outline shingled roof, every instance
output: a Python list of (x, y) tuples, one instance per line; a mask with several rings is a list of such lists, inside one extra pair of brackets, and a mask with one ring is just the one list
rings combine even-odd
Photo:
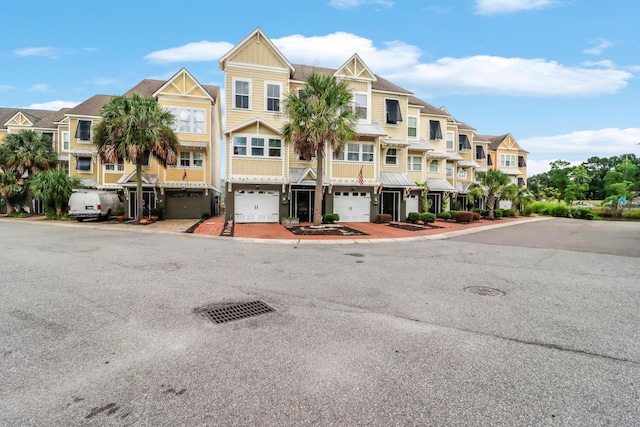
[(70, 115), (91, 116), (100, 116), (101, 111), (103, 106), (113, 98), (113, 96), (107, 95), (95, 95), (90, 98), (67, 111), (66, 114)]
[(14, 108), (16, 107), (8, 108), (0, 107), (0, 129), (7, 129), (6, 123), (19, 112), (21, 113), (31, 121), (36, 128), (55, 128), (53, 122), (63, 118), (64, 116), (61, 110), (56, 111), (54, 110), (29, 109), (27, 108)]
[(493, 150), (495, 150), (500, 147), (500, 146), (509, 134), (505, 134), (503, 135), (498, 136), (480, 135), (476, 135), (476, 139), (477, 138), (482, 141), (488, 141), (489, 143), (489, 148)]
[[(336, 73), (337, 69), (326, 68), (299, 64), (292, 64), (295, 70), (291, 77), (292, 80), (297, 81), (304, 82), (309, 74), (315, 73), (326, 75), (333, 75)], [(372, 83), (372, 89), (381, 91), (398, 93), (412, 95), (413, 93), (385, 79), (378, 75), (374, 74), (377, 80)]]
[(439, 116), (449, 117), (449, 114), (434, 106), (414, 96), (409, 96), (409, 105), (417, 105), (422, 107), (421, 112), (422, 113)]

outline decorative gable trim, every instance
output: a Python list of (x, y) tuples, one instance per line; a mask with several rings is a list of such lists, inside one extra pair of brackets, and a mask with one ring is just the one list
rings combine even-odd
[(257, 43), (264, 43), (282, 63), (284, 67), (288, 69), (291, 74), (296, 70), (286, 58), (267, 36), (263, 32), (259, 27), (258, 27), (244, 39), (236, 45), (219, 60), (220, 69), (224, 71), (228, 62), (243, 49), (249, 45), (252, 41), (256, 40)]
[(15, 115), (10, 118), (4, 125), (5, 127), (10, 126), (17, 126), (32, 127), (34, 126), (33, 122), (20, 111), (18, 111)]
[(258, 118), (242, 123), (232, 128), (225, 130), (225, 134), (229, 135), (230, 134), (241, 130), (254, 124), (258, 127), (263, 126), (272, 131), (278, 134), (281, 134), (281, 129), (278, 127), (258, 117)]
[(374, 74), (362, 60), (357, 53), (356, 53), (343, 64), (334, 74), (335, 77), (339, 77), (357, 80), (375, 82), (377, 79)]
[[(173, 88), (178, 91), (181, 95), (188, 96), (194, 96), (194, 95), (211, 100), (211, 102), (216, 102), (211, 96), (193, 76), (184, 68), (179, 71), (157, 90), (153, 93), (153, 97), (157, 97), (164, 92), (166, 92), (169, 88)], [(189, 82), (193, 83), (193, 87), (187, 89), (187, 83)]]

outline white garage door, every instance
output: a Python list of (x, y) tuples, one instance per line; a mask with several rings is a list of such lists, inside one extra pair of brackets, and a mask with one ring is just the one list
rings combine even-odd
[(407, 199), (406, 204), (407, 214), (410, 212), (420, 212), (419, 207), (419, 196), (416, 194), (410, 194), (408, 198)]
[(234, 212), (235, 222), (240, 223), (247, 223), (264, 222), (266, 223), (279, 222), (279, 193), (274, 191), (244, 190), (235, 191), (234, 203)]
[(339, 192), (334, 192), (334, 213), (338, 213), (340, 222), (366, 222), (370, 221), (370, 216), (371, 196), (369, 192)]

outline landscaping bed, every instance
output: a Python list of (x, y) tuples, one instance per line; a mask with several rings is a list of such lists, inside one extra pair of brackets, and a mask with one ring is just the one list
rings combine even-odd
[(286, 229), (295, 235), (318, 236), (363, 236), (367, 234), (357, 230), (341, 225), (338, 226), (322, 227), (317, 228), (310, 226), (285, 226)]

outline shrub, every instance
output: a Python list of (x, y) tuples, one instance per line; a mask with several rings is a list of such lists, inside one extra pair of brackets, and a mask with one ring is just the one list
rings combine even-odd
[(421, 220), (425, 223), (431, 223), (435, 222), (436, 219), (436, 215), (432, 213), (428, 212), (425, 212), (420, 214), (420, 220)]
[(407, 221), (413, 223), (418, 221), (419, 219), (420, 221), (420, 213), (418, 212), (409, 212), (407, 217)]
[(392, 218), (393, 217), (389, 214), (378, 214), (376, 217), (376, 223), (382, 224), (380, 223), (387, 223), (391, 222)]
[(523, 212), (523, 215), (528, 217), (529, 215), (530, 217), (533, 212), (533, 209), (529, 206), (525, 207), (525, 208)]
[(573, 218), (580, 219), (585, 219), (592, 220), (594, 216), (592, 212), (587, 208), (581, 208), (572, 208), (570, 209), (570, 213)]
[(323, 222), (327, 224), (332, 224), (339, 220), (339, 214), (335, 213), (328, 213), (323, 216)]
[(476, 212), (472, 212), (473, 214), (473, 220), (475, 221), (479, 221), (481, 220), (481, 216), (480, 214)]
[(451, 214), (452, 218), (453, 218), (455, 214), (457, 211), (458, 210), (449, 210), (448, 212)]
[(623, 218), (636, 220), (640, 219), (640, 210), (638, 209), (625, 209), (622, 215)]
[(503, 209), (502, 211), (503, 217), (514, 217), (515, 215), (514, 211), (510, 209)]
[(457, 223), (468, 223), (472, 222), (474, 217), (474, 213), (473, 212), (465, 211), (457, 211), (453, 216), (453, 217)]
[(553, 206), (549, 212), (552, 216), (557, 217), (567, 217), (569, 214), (569, 209), (566, 205), (560, 204), (556, 204), (558, 205)]
[(489, 212), (485, 209), (481, 209), (477, 208), (472, 211), (476, 213), (477, 213), (483, 217), (487, 217), (488, 213)]
[(499, 208), (495, 208), (494, 211), (494, 218), (498, 219), (503, 217), (503, 213), (504, 213), (503, 209)]
[(437, 214), (437, 218), (440, 218), (444, 220), (447, 220), (452, 218), (451, 213), (447, 211), (443, 212), (441, 212)]

